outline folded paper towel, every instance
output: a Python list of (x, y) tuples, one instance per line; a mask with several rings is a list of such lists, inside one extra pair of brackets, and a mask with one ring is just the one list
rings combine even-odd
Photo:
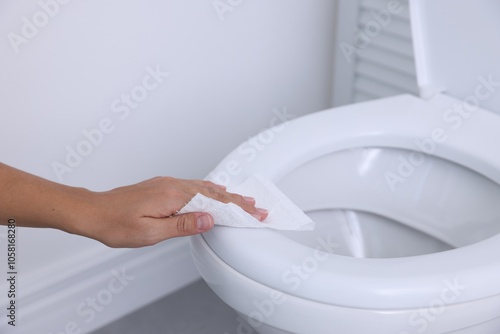
[(207, 212), (211, 214), (214, 219), (216, 225), (222, 225), (234, 227), (259, 228), (270, 228), (280, 230), (313, 230), (315, 225), (313, 221), (289, 199), (271, 182), (260, 176), (255, 175), (248, 178), (239, 185), (232, 187), (228, 187), (228, 191), (255, 198), (258, 206), (269, 211), (268, 217), (262, 222), (259, 221), (236, 204), (232, 203), (226, 204), (207, 197), (199, 193), (192, 198), (179, 212), (179, 214), (194, 212)]

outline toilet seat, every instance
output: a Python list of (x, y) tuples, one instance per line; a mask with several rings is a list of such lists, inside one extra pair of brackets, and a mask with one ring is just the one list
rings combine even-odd
[[(430, 205), (423, 209), (417, 206), (409, 215), (410, 201), (398, 200), (386, 185), (376, 183), (387, 182), (368, 173), (372, 188), (367, 188), (367, 195), (330, 196), (323, 188), (339, 186), (347, 192), (352, 188), (363, 190), (366, 169), (360, 164), (357, 178), (349, 178), (345, 168), (335, 182), (322, 184), (313, 167), (323, 163), (337, 173), (334, 156), (351, 157), (365, 149), (370, 160), (378, 155), (427, 150), (414, 142), (434, 142), (434, 149), (426, 148), (436, 166), (455, 164), (456, 175), (467, 175), (466, 185), (481, 187), (492, 201), (488, 207), (496, 207), (500, 177), (500, 155), (498, 150), (500, 122), (500, 40), (490, 37), (500, 30), (500, 21), (496, 19), (500, 8), (498, 0), (477, 0), (472, 8), (468, 0), (410, 0), (412, 26), (420, 97), (405, 95), (336, 108), (312, 114), (286, 123), (273, 130), (274, 138), (260, 146), (256, 155), (246, 155), (244, 144), (228, 155), (209, 177), (217, 183), (241, 183), (247, 176), (257, 173), (272, 180), (304, 210), (341, 209), (364, 211), (384, 216), (421, 231), (455, 248), (423, 255), (386, 258), (367, 258), (321, 253), (336, 246), (328, 240), (299, 241), (289, 234), (266, 229), (253, 230), (219, 227), (191, 239), (194, 259), (199, 271), (210, 286), (226, 303), (245, 316), (250, 323), (252, 319), (268, 333), (331, 333), (333, 328), (340, 333), (393, 333), (406, 334), (415, 332), (442, 333), (496, 333), (500, 324), (500, 218), (497, 211), (489, 216), (477, 205), (472, 205), (468, 218), (452, 220), (463, 212), (459, 200), (442, 212)], [(406, 187), (421, 190), (408, 171), (396, 194), (406, 197)], [(300, 194), (308, 189), (308, 175), (316, 176), (315, 185), (310, 187), (321, 194)], [(474, 211), (485, 223), (478, 230), (466, 220), (475, 222)], [(287, 298), (285, 303), (272, 303), (272, 297), (277, 291)], [(447, 169), (439, 167), (437, 175), (445, 178)], [(417, 173), (427, 172), (421, 167)]]
[[(483, 331), (477, 331), (477, 326), (465, 333), (495, 333), (500, 323), (498, 312), (500, 305), (500, 296), (495, 296), (468, 303), (448, 305), (442, 310), (438, 304), (433, 304), (442, 294), (434, 297), (425, 308), (391, 309), (374, 309), (352, 308), (321, 303), (283, 293), (254, 281), (238, 272), (221, 260), (203, 240), (201, 235), (191, 237), (191, 245), (193, 253), (193, 259), (204, 279), (221, 299), (238, 312), (241, 318), (236, 319), (239, 324), (237, 333), (252, 333), (252, 328), (242, 326), (241, 320), (250, 322), (260, 332), (262, 327), (271, 327), (271, 333), (277, 332), (272, 328), (278, 328), (289, 333), (302, 333), (331, 334), (333, 329), (336, 333), (388, 333), (409, 334), (419, 330), (430, 334), (445, 333), (466, 334), (459, 330), (479, 323)], [(439, 317), (435, 316), (433, 307), (438, 307)], [(314, 321), (312, 325), (307, 321)]]
[[(407, 258), (366, 259), (332, 255), (295, 289), (283, 282), (282, 273), (306, 259), (314, 256), (314, 250), (267, 229), (263, 230), (235, 229), (217, 226), (213, 231), (204, 234), (203, 239), (222, 261), (245, 276), (268, 287), (300, 298), (330, 305), (367, 309), (400, 309), (426, 307), (430, 301), (439, 296), (448, 282), (475, 288), (464, 290), (452, 303), (462, 303), (489, 297), (500, 294), (498, 282), (500, 275), (500, 235), (455, 250)], [(427, 139), (433, 129), (442, 125), (441, 115), (449, 106), (460, 101), (441, 94), (428, 101), (407, 95), (344, 107), (310, 115), (289, 122), (282, 133), (250, 162), (236, 150), (218, 165), (215, 171), (225, 171), (227, 164), (237, 162), (242, 168), (242, 173), (231, 176), (231, 182), (239, 183), (249, 175), (257, 173), (276, 181), (306, 162), (333, 152), (358, 147), (388, 147), (415, 150), (414, 138)], [(445, 128), (448, 139), (440, 144), (434, 155), (467, 167), (500, 184), (500, 155), (493, 155), (500, 140), (500, 117), (490, 112), (478, 109), (458, 133)]]

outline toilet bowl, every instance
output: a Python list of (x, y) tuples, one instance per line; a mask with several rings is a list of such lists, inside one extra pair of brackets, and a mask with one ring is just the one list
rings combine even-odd
[(500, 87), (495, 86), (500, 77), (500, 47), (498, 42), (489, 40), (485, 32), (500, 31), (495, 15), (500, 13), (500, 5), (494, 0), (479, 0), (472, 9), (466, 0), (418, 0), (410, 3), (421, 97), (405, 95), (336, 108), (316, 113), (282, 124), (271, 142), (255, 155), (245, 155), (245, 142), (225, 158), (208, 177), (213, 180), (230, 186), (241, 182), (253, 174), (259, 174), (275, 182), (279, 188), (315, 221), (317, 226), (313, 231), (278, 231), (267, 229), (242, 229), (216, 226), (212, 231), (191, 238), (191, 247), (195, 263), (203, 278), (221, 299), (238, 312), (236, 333), (399, 333), (500, 333), (500, 325), (500, 123)]

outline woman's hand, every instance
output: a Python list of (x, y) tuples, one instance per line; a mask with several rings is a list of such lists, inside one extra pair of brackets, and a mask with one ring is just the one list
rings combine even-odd
[(255, 208), (255, 199), (227, 192), (224, 187), (207, 181), (177, 179), (169, 177), (157, 177), (134, 185), (117, 188), (110, 191), (95, 194), (94, 212), (90, 214), (90, 224), (81, 226), (85, 228), (79, 233), (98, 240), (111, 247), (138, 247), (152, 245), (168, 238), (193, 235), (210, 230), (214, 224), (213, 218), (207, 213), (200, 212), (176, 215), (178, 211), (198, 193), (225, 203), (231, 202), (238, 205), (259, 220), (264, 220), (268, 214), (266, 210)]
[(238, 205), (259, 220), (265, 220), (268, 211), (255, 207), (255, 201), (251, 198), (226, 192), (224, 187), (206, 181), (177, 179), (169, 177), (158, 177), (140, 183), (103, 192), (95, 192), (82, 188), (66, 186), (47, 180), (0, 163), (0, 225), (6, 225), (9, 219), (15, 219), (18, 226), (55, 228), (70, 233), (92, 238), (112, 247), (139, 247), (151, 245), (173, 237), (193, 235), (210, 230), (214, 224), (213, 218), (207, 213), (200, 212), (176, 215), (178, 211), (198, 193), (225, 203), (232, 202)]

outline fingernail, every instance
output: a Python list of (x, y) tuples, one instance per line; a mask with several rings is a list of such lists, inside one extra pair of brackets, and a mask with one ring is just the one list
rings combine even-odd
[(243, 196), (243, 199), (247, 202), (251, 203), (255, 203), (255, 199), (252, 197)]
[(197, 229), (200, 231), (206, 231), (210, 229), (213, 225), (211, 216), (207, 215), (208, 214), (204, 214), (197, 217)]
[(264, 220), (267, 216), (268, 215), (268, 211), (264, 209), (258, 208), (256, 208), (257, 212), (258, 213), (252, 213), (252, 216), (259, 220), (260, 221)]
[(261, 219), (261, 214), (257, 213), (252, 213), (251, 215), (255, 218), (260, 221), (262, 218)]
[(267, 216), (268, 214), (268, 210), (260, 208), (256, 208), (259, 213), (264, 216)]

